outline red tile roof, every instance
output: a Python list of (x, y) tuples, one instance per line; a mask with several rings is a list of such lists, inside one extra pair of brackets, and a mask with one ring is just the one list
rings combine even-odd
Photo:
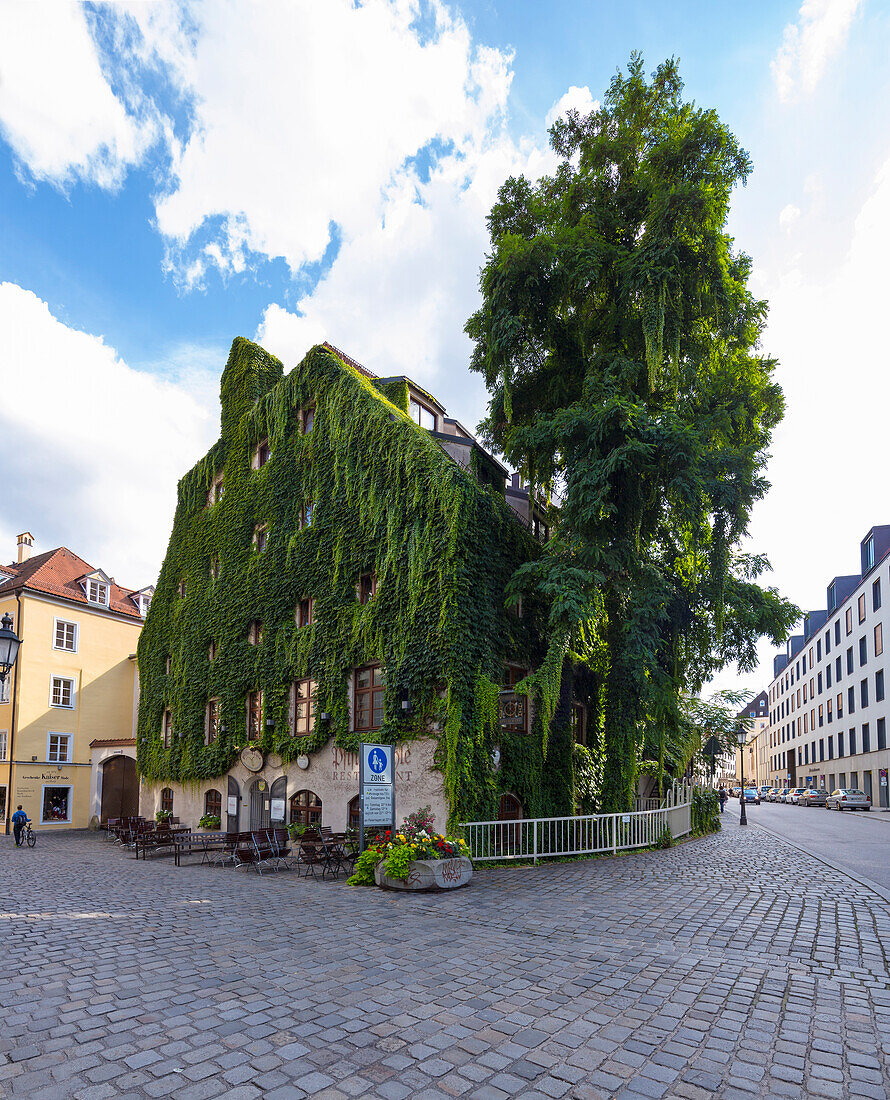
[[(25, 589), (59, 597), (87, 606), (87, 598), (79, 580), (95, 571), (94, 567), (66, 548), (62, 547), (34, 556), (26, 562), (0, 566), (0, 572), (13, 575), (9, 579), (0, 584), (0, 596)], [(112, 582), (110, 586), (110, 611), (141, 621), (140, 612), (131, 598), (137, 591), (127, 589)]]
[(376, 379), (378, 376), (366, 368), (351, 357), (330, 343), (326, 341), (321, 345), (331, 351), (348, 364), (365, 376), (371, 379)]
[(110, 738), (108, 739), (95, 739), (90, 742), (90, 748), (105, 747), (122, 747), (135, 746), (136, 742), (135, 738)]

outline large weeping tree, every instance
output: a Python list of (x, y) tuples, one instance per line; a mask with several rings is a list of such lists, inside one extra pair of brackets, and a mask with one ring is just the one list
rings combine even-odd
[(516, 590), (535, 588), (551, 603), (551, 652), (537, 678), (545, 719), (552, 713), (560, 677), (570, 660), (593, 671), (603, 758), (601, 804), (616, 811), (631, 804), (641, 759), (654, 756), (676, 773), (691, 750), (684, 704), (716, 670), (733, 660), (746, 670), (756, 665), (755, 641), (764, 633), (780, 644), (797, 610), (757, 582), (766, 560), (739, 552), (753, 505), (768, 489), (763, 475), (770, 435), (783, 413), (783, 395), (773, 379), (774, 362), (758, 350), (767, 307), (748, 290), (750, 263), (725, 232), (730, 194), (751, 170), (748, 156), (714, 112), (684, 101), (677, 64), (668, 60), (647, 81), (641, 57), (632, 55), (627, 74), (616, 74), (600, 107), (584, 117), (573, 111), (551, 129), (551, 145), (561, 160), (555, 174), (532, 183), (522, 177), (506, 180), (488, 219), (492, 248), (481, 275), (482, 305), (465, 326), (475, 345), (472, 368), (484, 374), (491, 396), (483, 434), (544, 493), (558, 488), (560, 503), (553, 536), (542, 559), (523, 568), (515, 579)]

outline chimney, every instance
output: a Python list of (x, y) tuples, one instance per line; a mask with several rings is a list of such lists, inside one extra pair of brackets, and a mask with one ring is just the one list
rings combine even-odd
[(17, 562), (20, 564), (27, 561), (31, 556), (31, 551), (33, 540), (33, 535), (29, 532), (25, 532), (17, 535)]
[(514, 489), (521, 489), (521, 472), (514, 472), (511, 476), (511, 487)]

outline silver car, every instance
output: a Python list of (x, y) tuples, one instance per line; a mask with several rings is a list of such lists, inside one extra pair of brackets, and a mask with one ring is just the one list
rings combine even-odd
[(836, 789), (828, 797), (826, 803), (827, 808), (841, 811), (846, 809), (853, 810), (862, 810), (869, 811), (871, 807), (871, 800), (864, 792), (858, 789)]
[(806, 807), (817, 806), (825, 807), (827, 802), (828, 794), (826, 789), (809, 788), (800, 795), (798, 804)]
[(799, 804), (800, 795), (804, 794), (807, 788), (795, 788), (790, 790), (786, 797), (785, 801), (792, 804)]

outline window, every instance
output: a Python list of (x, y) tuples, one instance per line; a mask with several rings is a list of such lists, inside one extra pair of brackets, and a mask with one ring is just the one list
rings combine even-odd
[(829, 697), (826, 704), (827, 712), (827, 720), (828, 724), (831, 724), (833, 720), (833, 700)]
[(819, 762), (824, 761), (825, 757), (824, 748), (824, 739), (819, 739)]
[(71, 761), (71, 745), (72, 735), (68, 734), (49, 733), (47, 741), (47, 763), (67, 763)]
[(108, 584), (97, 580), (89, 580), (87, 583), (87, 599), (89, 603), (104, 606), (108, 606), (109, 598), (108, 599), (109, 589)]
[(884, 717), (877, 720), (877, 750), (883, 750), (887, 748), (886, 735), (886, 721)]
[(208, 491), (207, 498), (207, 505), (210, 506), (220, 502), (224, 494), (224, 487), (223, 476), (220, 472), (213, 481)]
[(867, 643), (866, 636), (864, 636), (859, 639), (859, 664), (861, 668), (867, 661)]
[(160, 809), (172, 815), (173, 811), (173, 791), (170, 787), (162, 789), (160, 799)]
[(208, 651), (208, 658), (211, 662), (215, 660), (217, 655), (217, 644), (215, 640), (211, 640), (209, 644)]
[(817, 662), (822, 660), (822, 647), (821, 640), (817, 640)]
[(847, 704), (848, 714), (851, 715), (855, 713), (855, 696), (854, 687), (851, 685), (848, 689), (848, 693)]
[(810, 760), (809, 759), (809, 744), (804, 747), (804, 764), (809, 764)]
[(502, 689), (499, 700), (499, 723), (502, 729), (519, 732), (527, 733), (529, 728), (528, 698), (524, 695), (516, 693), (515, 686), (528, 675), (528, 670), (524, 667), (513, 665), (504, 665), (502, 680)]
[(848, 607), (845, 614), (845, 627), (846, 635), (849, 636), (852, 632), (852, 608)]
[(837, 604), (836, 584), (833, 580), (828, 588), (827, 599), (828, 612), (832, 611), (836, 608)]
[(271, 448), (268, 439), (262, 439), (253, 453), (252, 464), (253, 469), (260, 469), (268, 462), (271, 457)]
[(835, 621), (834, 628), (834, 640), (836, 645), (840, 644), (841, 631), (840, 630), (840, 621), (839, 619)]
[(823, 727), (824, 723), (823, 705), (820, 703), (818, 710), (819, 727)]
[(865, 722), (862, 726), (862, 746), (861, 751), (864, 753), (870, 751), (870, 737), (869, 724)]
[(163, 746), (168, 749), (171, 746), (173, 737), (173, 730), (172, 715), (170, 709), (165, 709), (163, 713), (162, 724), (162, 736)]
[(218, 580), (220, 571), (219, 558), (215, 556), (211, 558), (209, 568), (209, 574), (212, 581), (215, 582)]
[(180, 580), (178, 587), (178, 594), (180, 598), (185, 598), (187, 589), (186, 588), (186, 583), (184, 580)]
[(72, 798), (72, 788), (68, 786), (44, 786), (43, 793), (41, 819), (42, 823), (63, 823), (71, 821)]
[(376, 593), (377, 587), (377, 580), (376, 573), (364, 573), (360, 575), (357, 587), (357, 594), (359, 602), (364, 605), (369, 603)]
[(869, 706), (868, 678), (862, 678), (860, 685), (860, 707), (863, 709)]
[(823, 689), (823, 679), (822, 674), (820, 671), (817, 675), (817, 682), (818, 694), (822, 695)]
[(412, 398), (409, 403), (409, 414), (412, 420), (420, 426), (430, 431), (434, 431), (436, 427), (436, 418), (435, 413), (424, 405)]
[(882, 623), (877, 623), (874, 628), (874, 652), (875, 656), (879, 656), (883, 653), (882, 630)]
[(361, 824), (360, 809), (360, 795), (355, 795), (349, 802), (347, 807), (348, 813), (347, 824), (347, 828), (351, 830), (358, 830)]
[(308, 502), (301, 507), (299, 517), (299, 526), (301, 530), (311, 526), (314, 518), (314, 503)]
[(884, 672), (882, 669), (875, 672), (875, 701), (880, 702), (884, 701), (885, 694), (884, 691)]
[(861, 593), (858, 599), (858, 621), (860, 624), (864, 622), (866, 617), (866, 601), (865, 594)]
[(586, 744), (585, 708), (582, 703), (573, 702), (571, 714), (573, 741), (582, 745)]
[(214, 816), (222, 820), (222, 796), (220, 791), (215, 789), (210, 789), (205, 793), (204, 804), (204, 812), (205, 816)]
[(830, 630), (827, 630), (824, 637), (825, 651), (826, 656), (830, 653), (831, 649), (831, 634)]
[(256, 552), (261, 554), (266, 550), (268, 542), (268, 525), (257, 525), (254, 531), (253, 542)]
[(296, 624), (300, 628), (311, 625), (314, 618), (314, 600), (311, 598), (303, 598), (298, 604), (295, 617)]
[(256, 646), (262, 644), (263, 634), (263, 626), (261, 621), (257, 620), (253, 620), (249, 623), (248, 630), (248, 641), (250, 645)]
[(303, 434), (307, 434), (311, 432), (314, 426), (315, 410), (315, 406), (311, 405), (304, 408), (300, 411), (300, 429)]
[(54, 636), (53, 648), (59, 650), (71, 652), (77, 652), (78, 635), (77, 624), (59, 619), (55, 619)]
[(249, 740), (257, 740), (262, 737), (263, 729), (262, 725), (263, 709), (263, 691), (252, 691), (247, 694), (246, 703), (246, 731)]
[(74, 705), (74, 679), (63, 677), (51, 677), (51, 691), (50, 704), (52, 707), (73, 709)]
[(830, 689), (832, 686), (832, 670), (830, 662), (826, 667), (825, 671), (826, 683), (826, 689)]
[(322, 802), (316, 793), (308, 790), (302, 790), (295, 793), (290, 800), (290, 823), (307, 826), (320, 825), (322, 818)]
[(843, 716), (843, 693), (839, 692), (837, 696), (837, 716), (840, 720)]
[(354, 707), (354, 724), (356, 730), (378, 729), (383, 722), (385, 675), (382, 666), (376, 665), (357, 669), (355, 674)]
[(7, 675), (3, 681), (0, 681), (0, 704), (8, 704), (10, 701), (12, 675)]
[(838, 757), (844, 757), (844, 735), (842, 731), (838, 733)]
[(814, 660), (813, 647), (810, 647), (809, 654), (809, 666), (812, 671), (812, 669), (814, 664)]
[(218, 737), (220, 725), (220, 699), (215, 697), (209, 700), (207, 704), (205, 719), (205, 744), (210, 745), (214, 743)]
[(840, 656), (837, 656), (835, 663), (835, 670), (836, 680), (840, 681), (842, 677), (842, 661)]
[(808, 700), (808, 687), (806, 683), (804, 683), (803, 690), (803, 699), (804, 705)]
[(834, 760), (834, 740), (832, 736), (827, 737), (828, 760)]
[(869, 570), (874, 566), (875, 557), (874, 546), (874, 537), (870, 534), (864, 542), (862, 549), (862, 567), (863, 574)]
[(848, 732), (849, 755), (856, 755), (856, 733), (855, 728), (851, 728)]
[(165, 662), (165, 672), (168, 677), (171, 673), (172, 669), (172, 658), (169, 656), (167, 656)]
[(873, 610), (876, 611), (880, 609), (882, 604), (881, 595), (881, 584), (880, 577), (873, 582), (872, 589), (872, 596)]
[(7, 760), (8, 746), (8, 731), (4, 730), (0, 730), (0, 761), (4, 761)]
[(854, 664), (853, 649), (851, 645), (846, 652), (846, 657), (847, 673), (850, 674), (854, 671)]
[(316, 692), (317, 686), (315, 681), (309, 678), (296, 681), (293, 686), (293, 718), (292, 727), (294, 736), (304, 736), (314, 731), (317, 709)]

